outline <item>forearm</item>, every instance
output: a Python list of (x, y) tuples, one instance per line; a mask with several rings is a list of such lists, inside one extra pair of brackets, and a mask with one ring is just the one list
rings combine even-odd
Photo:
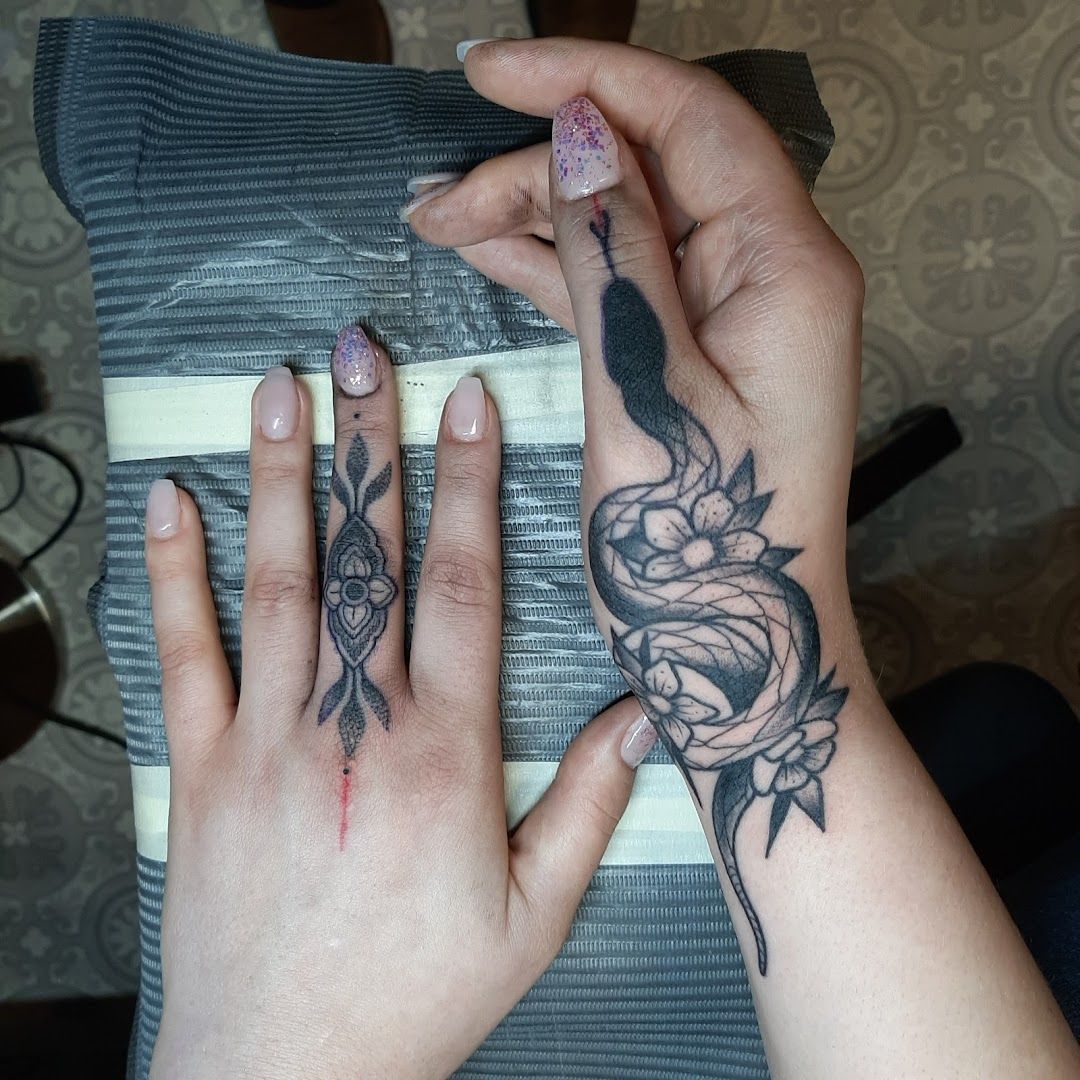
[[(773, 797), (755, 799), (739, 825), (737, 848), (742, 877), (768, 941), (767, 975), (759, 974), (755, 942), (720, 859), (719, 869), (745, 955), (774, 1080), (861, 1077), (1060, 1077), (1080, 1066), (1074, 1040), (997, 894), (948, 809), (875, 691), (846, 602), (818, 606), (825, 651), (834, 655), (851, 692), (839, 716), (835, 754), (822, 776), (826, 813), (823, 835), (806, 814), (791, 810), (765, 859)], [(704, 814), (706, 829), (715, 845), (711, 815)]]

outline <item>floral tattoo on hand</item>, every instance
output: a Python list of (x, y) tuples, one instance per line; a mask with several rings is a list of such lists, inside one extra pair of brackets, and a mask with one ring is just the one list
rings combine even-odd
[(611, 277), (601, 299), (602, 350), (607, 373), (620, 389), (629, 419), (661, 445), (672, 462), (667, 477), (614, 490), (601, 500), (591, 518), (587, 541), (595, 589), (614, 619), (610, 628), (614, 658), (700, 803), (699, 784), (704, 777), (715, 776), (711, 812), (722, 862), (755, 937), (759, 971), (767, 973), (767, 942), (735, 858), (735, 834), (744, 813), (756, 798), (773, 799), (765, 851), (768, 855), (793, 805), (825, 830), (824, 791), (820, 777), (835, 750), (836, 720), (848, 690), (833, 686), (834, 671), (821, 675), (817, 617), (806, 591), (783, 570), (800, 549), (774, 546), (758, 529), (773, 496), (757, 489), (753, 454), (749, 451), (725, 478), (715, 444), (702, 424), (668, 392), (664, 382), (667, 343), (657, 316), (634, 283), (616, 273), (610, 249), (610, 215), (597, 205), (590, 229), (600, 243)]
[(358, 434), (353, 440), (346, 456), (344, 477), (335, 467), (331, 485), (333, 495), (346, 511), (346, 518), (329, 549), (323, 593), (329, 632), (343, 665), (343, 675), (327, 690), (317, 718), (320, 725), (335, 715), (345, 757), (352, 758), (365, 731), (369, 715), (388, 730), (390, 722), (389, 708), (381, 691), (368, 677), (363, 666), (385, 630), (388, 609), (397, 594), (397, 586), (385, 570), (386, 561), (376, 533), (367, 519), (367, 508), (387, 492), (393, 468), (389, 461), (368, 484), (369, 456), (365, 440)]

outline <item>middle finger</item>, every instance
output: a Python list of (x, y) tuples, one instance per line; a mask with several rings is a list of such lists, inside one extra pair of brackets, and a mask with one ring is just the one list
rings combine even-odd
[(389, 730), (407, 691), (404, 662), (403, 526), (398, 403), (392, 366), (382, 350), (371, 342), (360, 328), (352, 325), (340, 333), (333, 357), (334, 404), (336, 441), (328, 523), (323, 598), (323, 626), (319, 651), (319, 672), (312, 700), (319, 724), (334, 728), (345, 758), (350, 760), (373, 729)]

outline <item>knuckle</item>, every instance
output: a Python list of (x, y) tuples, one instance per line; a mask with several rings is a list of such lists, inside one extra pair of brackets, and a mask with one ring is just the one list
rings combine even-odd
[(479, 488), (488, 488), (497, 477), (498, 472), (486, 455), (473, 452), (471, 447), (454, 447), (454, 453), (444, 453), (437, 469), (436, 488), (444, 490), (449, 489), (453, 494), (474, 492)]
[(537, 220), (550, 222), (551, 218), (550, 200), (546, 191), (542, 192), (529, 180), (516, 179), (511, 185), (507, 194), (510, 219), (524, 224)]
[[(621, 275), (632, 277), (640, 283), (655, 281), (660, 270), (670, 274), (670, 261), (666, 254), (666, 247), (655, 232), (647, 231), (621, 237), (610, 245), (610, 255)], [(585, 246), (580, 255), (579, 263), (587, 274), (607, 278), (610, 273), (603, 248), (596, 243)]]
[(162, 553), (154, 551), (154, 557), (147, 559), (147, 572), (152, 585), (156, 588), (170, 589), (177, 586), (187, 586), (196, 579), (196, 562), (184, 553), (171, 554), (163, 558)]
[(251, 465), (251, 482), (253, 491), (257, 489), (274, 491), (292, 487), (300, 483), (308, 483), (306, 472), (290, 455), (274, 453), (270, 455), (258, 455)]
[(260, 563), (252, 568), (245, 591), (245, 606), (258, 617), (271, 616), (313, 603), (317, 597), (318, 587), (317, 578), (313, 566), (291, 566), (275, 563)]
[(582, 819), (599, 834), (611, 836), (620, 820), (621, 815), (615, 811), (606, 803), (604, 799), (592, 791), (585, 791), (580, 798), (580, 811)]
[(862, 270), (857, 260), (836, 236), (831, 234), (824, 241), (811, 243), (800, 253), (796, 265), (807, 299), (815, 306), (826, 304), (846, 309), (862, 310), (865, 286)]
[(182, 680), (188, 674), (201, 668), (210, 656), (212, 644), (203, 633), (190, 629), (174, 628), (161, 634), (158, 641), (158, 655), (163, 678), (169, 680)]
[(861, 311), (865, 298), (865, 278), (859, 262), (847, 248), (840, 244), (832, 265), (832, 287), (839, 300), (846, 306)]
[(471, 609), (484, 608), (495, 604), (499, 593), (500, 579), (493, 565), (481, 556), (464, 548), (439, 547), (433, 551), (426, 552), (421, 571), (420, 587), (430, 596), (448, 606)]
[[(405, 752), (407, 767), (412, 774), (424, 777), (416, 796), (422, 798), (429, 813), (441, 817), (455, 806), (462, 808), (468, 804), (472, 794), (480, 790), (480, 776), (469, 776), (476, 768), (476, 763), (463, 747), (461, 736), (463, 718), (467, 715), (457, 702), (444, 696), (436, 699), (424, 701), (414, 698), (410, 703), (407, 720), (413, 738)], [(422, 739), (415, 738), (422, 731)]]

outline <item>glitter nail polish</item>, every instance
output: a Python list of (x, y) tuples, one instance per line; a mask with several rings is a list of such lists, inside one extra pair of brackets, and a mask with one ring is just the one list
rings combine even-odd
[(572, 201), (607, 189), (618, 183), (621, 177), (618, 147), (610, 128), (597, 107), (587, 97), (579, 96), (562, 104), (554, 114), (552, 132), (552, 147), (558, 187), (563, 198)]
[(380, 380), (378, 359), (367, 336), (359, 326), (352, 325), (344, 328), (339, 334), (333, 351), (332, 366), (334, 380), (343, 393), (352, 397), (361, 397), (372, 393), (378, 388)]

